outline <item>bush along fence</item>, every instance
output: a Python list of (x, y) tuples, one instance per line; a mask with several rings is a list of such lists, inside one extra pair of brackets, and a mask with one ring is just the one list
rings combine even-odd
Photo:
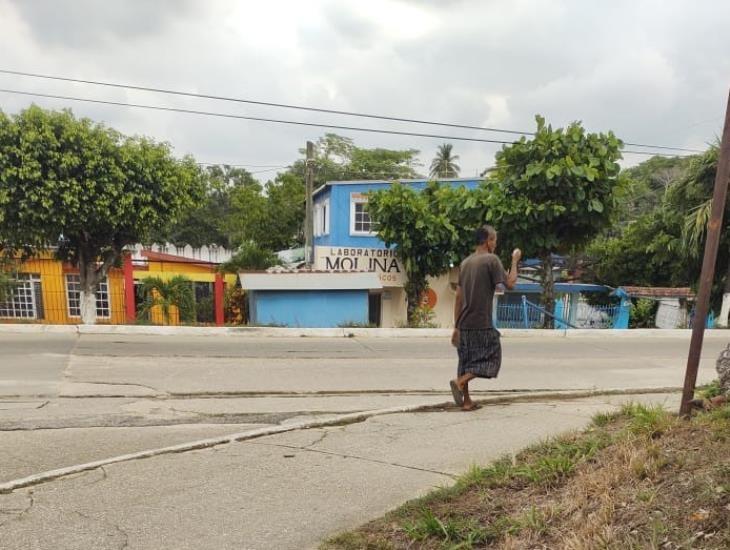
[[(134, 262), (128, 254), (120, 267), (112, 268), (97, 289), (96, 298), (97, 324), (217, 325), (245, 322), (242, 291), (236, 288), (236, 275), (225, 275), (217, 271), (217, 265), (207, 262), (160, 262), (156, 261)], [(49, 255), (14, 262), (8, 269), (10, 284), (0, 302), (0, 322), (12, 323), (77, 324), (81, 322), (80, 315), (81, 294), (78, 270), (72, 266), (58, 261)]]
[[(537, 329), (545, 327), (545, 316), (552, 318), (555, 329), (561, 330), (574, 329), (627, 329), (631, 326), (632, 313), (635, 307), (628, 297), (619, 293), (620, 303), (612, 305), (592, 305), (581, 302), (565, 302), (561, 299), (556, 300), (554, 311), (549, 312), (539, 305), (532, 302), (522, 295), (520, 303), (502, 304), (495, 306), (493, 317), (495, 327), (513, 329)], [(715, 316), (711, 311), (706, 320), (706, 328), (711, 329), (715, 328)], [(687, 326), (678, 328), (691, 328), (694, 318), (694, 308), (688, 313)]]

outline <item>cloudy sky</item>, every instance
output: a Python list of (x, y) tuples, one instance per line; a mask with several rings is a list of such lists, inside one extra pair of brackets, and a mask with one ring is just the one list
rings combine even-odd
[[(112, 2), (100, 0), (0, 0), (0, 68), (309, 106), (521, 130), (533, 130), (536, 112), (557, 126), (579, 119), (591, 130), (612, 130), (625, 141), (700, 148), (720, 134), (730, 79), (730, 2), (719, 0), (552, 0), (319, 0), (299, 1), (169, 0)], [(130, 134), (143, 134), (172, 143), (178, 154), (191, 153), (200, 161), (250, 165), (253, 172), (291, 163), (307, 139), (315, 139), (326, 130), (23, 97), (0, 92), (0, 109), (12, 114), (34, 102), (46, 107), (66, 107)], [(305, 121), (504, 139), (499, 134), (418, 126), (90, 86), (0, 75), (2, 88)], [(364, 147), (416, 148), (427, 165), (441, 140), (340, 131)], [(470, 176), (490, 165), (499, 145), (454, 141), (455, 152), (461, 155), (462, 176)], [(626, 154), (627, 165), (645, 158)], [(259, 172), (263, 180), (274, 172)]]

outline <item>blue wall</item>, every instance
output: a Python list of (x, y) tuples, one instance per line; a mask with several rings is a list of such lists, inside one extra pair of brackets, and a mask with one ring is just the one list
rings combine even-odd
[(251, 324), (284, 326), (300, 328), (320, 328), (335, 327), (350, 323), (368, 324), (368, 290), (329, 290), (293, 291), (251, 291), (249, 300)]
[[(384, 181), (372, 181), (374, 182), (351, 183), (344, 183), (333, 182), (325, 189), (315, 196), (314, 202), (317, 204), (329, 198), (330, 202), (330, 235), (315, 237), (315, 245), (322, 246), (368, 248), (385, 248), (384, 243), (376, 237), (350, 235), (350, 216), (351, 212), (350, 197), (352, 193), (359, 193), (363, 194), (373, 191), (389, 188), (391, 184)], [(442, 184), (475, 188), (480, 184), (480, 179), (468, 180), (460, 180), (440, 180)], [(427, 180), (407, 181), (405, 183), (418, 191), (426, 188)]]

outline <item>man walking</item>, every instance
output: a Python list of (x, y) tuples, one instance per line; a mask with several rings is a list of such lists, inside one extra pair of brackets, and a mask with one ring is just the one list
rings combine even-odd
[(516, 283), (521, 252), (518, 248), (513, 251), (510, 270), (507, 275), (499, 258), (494, 253), (497, 246), (497, 232), (491, 225), (484, 225), (476, 231), (476, 251), (461, 263), (454, 311), (455, 325), (452, 337), (452, 344), (457, 347), (459, 360), (457, 378), (450, 382), (452, 393), (456, 404), (466, 411), (471, 411), (479, 407), (471, 401), (469, 394), (469, 382), (475, 378), (496, 378), (501, 366), (501, 352), (500, 335), (493, 325), (492, 316), (494, 295), (498, 285), (512, 289)]

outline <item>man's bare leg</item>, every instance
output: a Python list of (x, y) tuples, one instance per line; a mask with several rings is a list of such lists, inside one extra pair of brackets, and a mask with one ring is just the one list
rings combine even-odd
[(467, 410), (471, 410), (474, 408), (474, 404), (470, 398), (468, 385), (470, 380), (471, 380), (477, 377), (471, 373), (466, 373), (457, 379), (457, 384), (459, 388), (463, 394), (463, 404), (462, 409)]

